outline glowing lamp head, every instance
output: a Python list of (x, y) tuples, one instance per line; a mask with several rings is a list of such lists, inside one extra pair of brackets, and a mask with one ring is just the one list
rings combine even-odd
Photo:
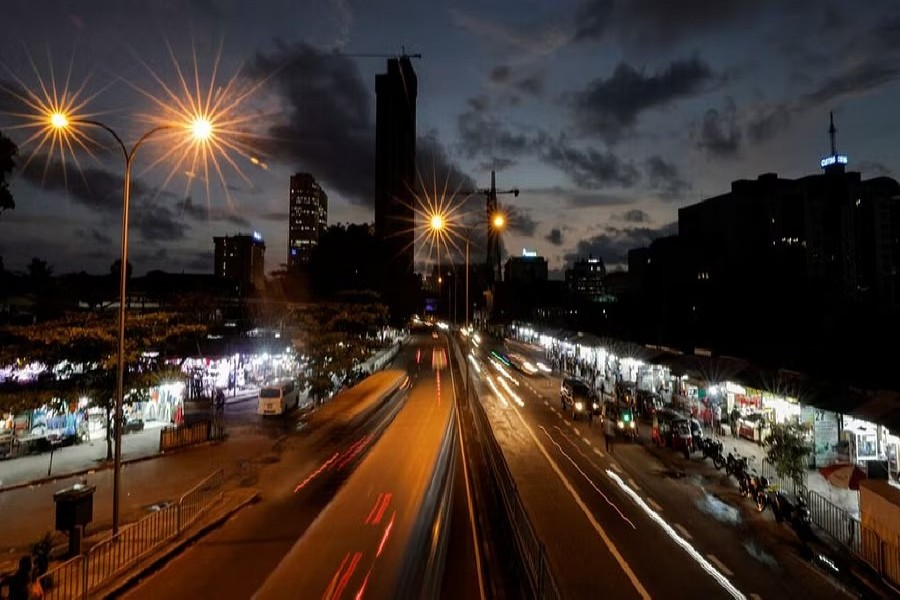
[(49, 120), (50, 124), (54, 129), (61, 130), (67, 128), (69, 124), (69, 119), (64, 113), (60, 112), (55, 112), (50, 115)]
[(430, 228), (435, 231), (442, 231), (445, 226), (445, 220), (443, 216), (439, 214), (433, 214), (430, 219)]
[(491, 220), (492, 226), (496, 229), (502, 229), (505, 225), (506, 219), (505, 221), (505, 216), (501, 213), (495, 213)]
[(205, 141), (209, 140), (213, 132), (213, 126), (209, 119), (202, 117), (197, 117), (191, 122), (190, 126), (191, 134), (196, 141)]

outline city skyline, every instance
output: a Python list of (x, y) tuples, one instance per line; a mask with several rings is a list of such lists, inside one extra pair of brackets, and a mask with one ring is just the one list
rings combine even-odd
[[(173, 2), (164, 7), (34, 8), (25, 2), (11, 2), (0, 46), (6, 86), (13, 75), (33, 83), (25, 52), (32, 55), (42, 76), (49, 72), (48, 50), (58, 77), (73, 55), (73, 82), (92, 74), (88, 92), (101, 91), (90, 106), (112, 121), (129, 123), (131, 91), (118, 77), (143, 86), (146, 73), (137, 57), (168, 78), (173, 74), (165, 40), (180, 57), (195, 47), (201, 68), (207, 69), (221, 40), (223, 73), (242, 72), (249, 80), (265, 80), (250, 108), (259, 113), (260, 156), (269, 169), (240, 163), (248, 181), (231, 174), (226, 192), (182, 194), (183, 183), (162, 187), (157, 172), (141, 173), (153, 160), (138, 164), (134, 226), (136, 236), (131, 260), (137, 273), (160, 267), (205, 273), (211, 261), (210, 236), (259, 229), (271, 248), (287, 247), (287, 214), (282, 190), (291, 173), (308, 170), (329, 190), (330, 222), (374, 222), (375, 78), (385, 59), (344, 56), (372, 52), (419, 52), (418, 153), (420, 174), (454, 165), (466, 187), (485, 187), (493, 166), (505, 185), (521, 188), (522, 195), (505, 203), (516, 211), (503, 243), (511, 255), (528, 246), (547, 258), (556, 279), (576, 256), (599, 255), (611, 270), (624, 264), (627, 250), (673, 230), (679, 208), (727, 191), (731, 182), (771, 171), (790, 178), (817, 173), (820, 158), (828, 153), (828, 112), (835, 110), (839, 149), (865, 178), (896, 174), (899, 156), (892, 134), (900, 120), (889, 108), (899, 72), (891, 63), (900, 51), (896, 34), (900, 18), (887, 2), (874, 2), (866, 12), (855, 12), (836, 3), (799, 3), (785, 10), (774, 3), (693, 3), (675, 10), (660, 2), (616, 3), (589, 1), (563, 5), (530, 1), (526, 10), (510, 11), (508, 1), (481, 6), (448, 2), (428, 10), (398, 1), (359, 6), (344, 1), (304, 9), (304, 20), (288, 4), (271, 3), (246, 32), (241, 8), (218, 3)], [(4, 236), (0, 251), (7, 268), (19, 270), (34, 256), (47, 260), (57, 271), (105, 271), (118, 254), (118, 164), (81, 157), (89, 187), (70, 176), (68, 185), (39, 173), (18, 173), (11, 182), (18, 208), (0, 215)], [(22, 142), (6, 115), (1, 116), (0, 130)], [(276, 270), (283, 258), (271, 252), (265, 270)], [(15, 110), (5, 95), (0, 111)], [(402, 18), (382, 19), (386, 11)], [(60, 226), (46, 236), (50, 222)], [(170, 23), (179, 14), (184, 25)]]

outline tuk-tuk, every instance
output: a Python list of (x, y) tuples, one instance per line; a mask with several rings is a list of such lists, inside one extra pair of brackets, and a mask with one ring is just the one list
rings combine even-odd
[(689, 420), (685, 417), (673, 411), (664, 410), (659, 412), (657, 416), (658, 430), (654, 432), (654, 442), (659, 446), (666, 446), (681, 452), (688, 459), (693, 449), (693, 442)]

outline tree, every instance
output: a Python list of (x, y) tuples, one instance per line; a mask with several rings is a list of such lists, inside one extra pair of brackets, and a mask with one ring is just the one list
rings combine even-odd
[(15, 156), (17, 155), (18, 149), (14, 142), (0, 132), (0, 215), (5, 210), (15, 209), (15, 203), (8, 186), (8, 178), (15, 167)]
[(310, 386), (310, 396), (317, 401), (323, 399), (332, 390), (334, 378), (343, 380), (352, 372), (359, 362), (364, 361), (380, 344), (376, 333), (387, 323), (387, 307), (374, 301), (374, 294), (363, 294), (352, 297), (342, 296), (343, 302), (324, 303), (315, 305), (303, 313), (290, 315), (295, 319), (292, 324), (299, 334), (295, 341), (299, 352), (307, 357), (308, 369), (301, 377), (301, 384)]
[[(36, 383), (24, 386), (13, 383), (0, 386), (0, 412), (7, 410), (15, 412), (37, 407), (54, 398), (75, 402), (81, 397), (90, 397), (93, 405), (104, 409), (107, 423), (107, 459), (112, 460), (111, 426), (114, 408), (118, 341), (115, 315), (105, 314), (84, 314), (78, 313), (56, 320), (25, 326), (12, 326), (0, 329), (0, 365), (37, 362), (56, 368)], [(207, 326), (186, 321), (182, 316), (169, 313), (155, 313), (144, 315), (129, 315), (126, 322), (127, 332), (124, 352), (126, 367), (125, 386), (126, 402), (135, 401), (143, 388), (156, 379), (163, 368), (162, 359), (169, 355), (179, 356), (194, 350), (198, 340), (206, 337)], [(155, 358), (148, 358), (146, 353), (151, 350), (157, 353)]]
[(796, 483), (802, 483), (807, 467), (807, 460), (810, 448), (806, 431), (803, 426), (792, 423), (785, 424), (773, 424), (765, 443), (767, 456), (767, 460), (774, 466), (779, 477), (792, 480)]

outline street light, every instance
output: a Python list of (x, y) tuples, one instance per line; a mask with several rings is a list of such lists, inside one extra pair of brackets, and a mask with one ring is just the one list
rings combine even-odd
[[(118, 324), (118, 346), (114, 428), (115, 454), (114, 459), (113, 508), (113, 535), (117, 534), (119, 526), (119, 505), (121, 477), (121, 442), (124, 394), (124, 371), (126, 296), (129, 216), (130, 208), (131, 174), (134, 157), (137, 151), (147, 139), (162, 131), (177, 128), (174, 124), (157, 126), (144, 133), (129, 150), (120, 137), (112, 128), (98, 121), (87, 119), (73, 118), (63, 112), (57, 111), (49, 114), (49, 126), (61, 135), (69, 133), (79, 125), (103, 129), (111, 135), (122, 151), (125, 163), (122, 224)], [(214, 134), (213, 122), (206, 116), (196, 116), (183, 125), (194, 144), (206, 144), (211, 140)]]

